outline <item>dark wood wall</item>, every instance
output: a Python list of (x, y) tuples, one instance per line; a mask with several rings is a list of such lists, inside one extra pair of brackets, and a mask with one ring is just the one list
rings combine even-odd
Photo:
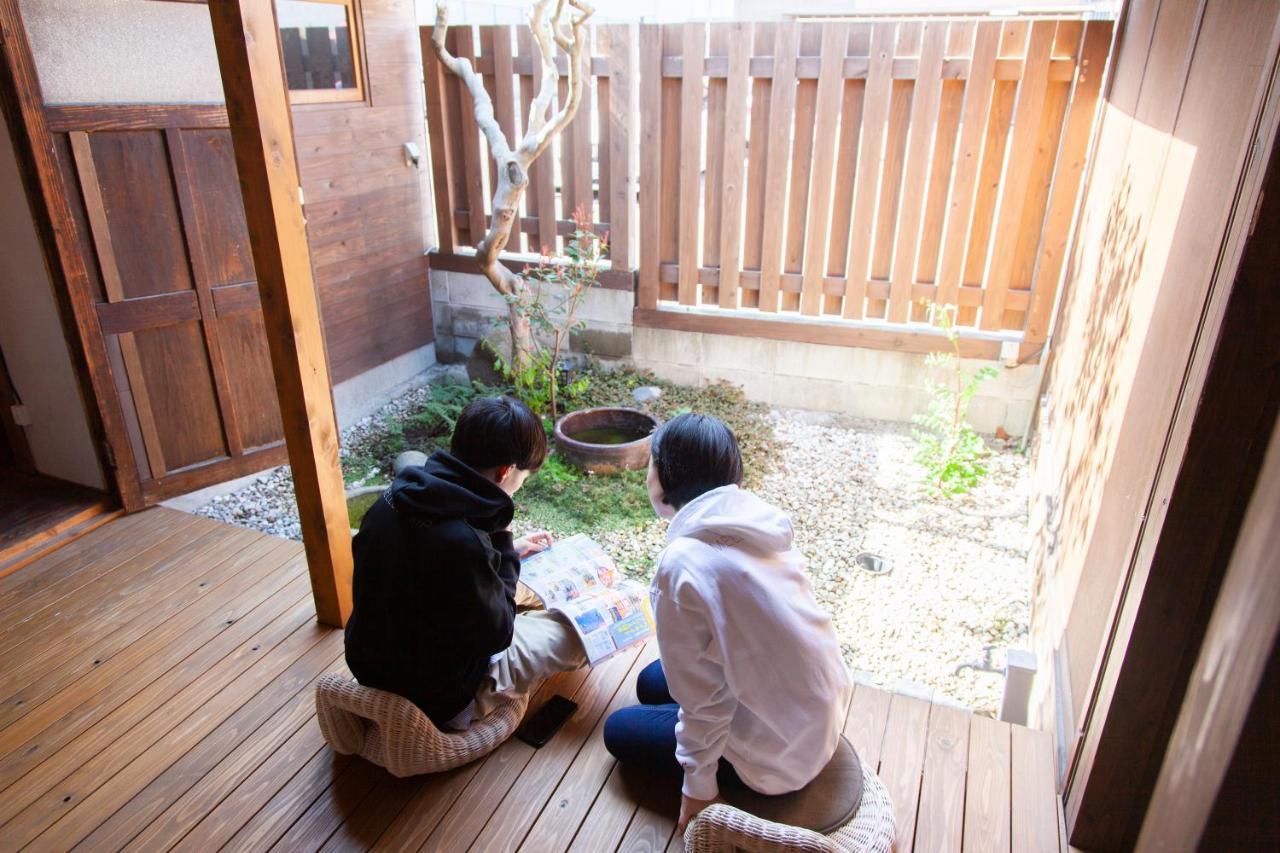
[[(369, 94), (366, 103), (294, 106), (293, 119), (310, 241), (333, 381), (338, 383), (434, 340), (423, 230), (426, 152), (420, 53), (413, 0), (361, 0)], [(402, 144), (412, 140), (423, 155), (421, 170), (407, 164)]]

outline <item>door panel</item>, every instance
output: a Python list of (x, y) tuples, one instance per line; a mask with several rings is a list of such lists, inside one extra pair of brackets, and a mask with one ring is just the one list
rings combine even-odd
[(66, 159), (62, 171), (74, 217), (84, 226), (81, 238), (89, 291), (126, 430), (136, 467), (144, 505), (285, 460), (282, 433), (229, 132), (225, 127), (183, 127), (187, 107), (152, 110), (153, 126), (140, 126), (135, 117), (113, 128), (109, 114), (116, 108), (105, 104), (86, 117), (85, 131), (65, 126), (54, 147)]

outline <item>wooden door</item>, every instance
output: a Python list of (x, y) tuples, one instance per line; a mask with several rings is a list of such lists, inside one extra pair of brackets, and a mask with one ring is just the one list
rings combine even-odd
[(95, 312), (111, 386), (127, 435), (108, 437), (114, 444), (127, 441), (132, 468), (143, 505), (285, 461), (281, 426), (231, 142), (223, 108), (94, 105), (79, 107), (49, 107), (45, 111), (86, 274), (68, 283)]

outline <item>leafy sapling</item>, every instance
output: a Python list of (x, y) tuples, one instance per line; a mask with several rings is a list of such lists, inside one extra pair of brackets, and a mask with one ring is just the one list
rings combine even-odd
[(956, 305), (933, 305), (937, 321), (950, 346), (951, 351), (930, 353), (926, 360), (927, 366), (938, 370), (947, 377), (946, 381), (929, 380), (926, 385), (930, 398), (927, 412), (913, 417), (913, 422), (920, 428), (912, 431), (918, 447), (914, 460), (925, 469), (925, 485), (934, 493), (949, 498), (971, 491), (986, 473), (985, 458), (990, 454), (983, 440), (967, 421), (968, 406), (983, 382), (998, 375), (995, 368), (987, 366), (971, 373), (964, 370), (960, 355), (959, 334), (955, 326)]

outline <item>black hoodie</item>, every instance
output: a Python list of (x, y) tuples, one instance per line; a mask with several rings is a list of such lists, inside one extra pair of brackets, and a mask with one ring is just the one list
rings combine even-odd
[(490, 656), (510, 646), (515, 618), (515, 595), (520, 566), (508, 528), (514, 511), (511, 498), (495, 484), (447, 452), (437, 450), (422, 467), (407, 467), (366, 513), (354, 542), (353, 609), (345, 630), (346, 661), (359, 683), (392, 692), (412, 700), (439, 726), (465, 709), (487, 672)]

